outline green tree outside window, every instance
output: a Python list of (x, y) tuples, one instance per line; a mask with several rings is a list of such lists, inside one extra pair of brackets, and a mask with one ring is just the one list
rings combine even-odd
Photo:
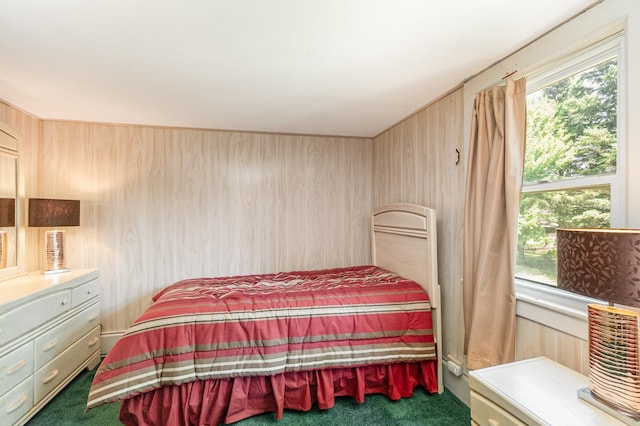
[[(615, 174), (617, 165), (617, 58), (613, 58), (594, 66), (527, 95), (527, 135), (525, 153), (524, 184), (531, 189), (523, 191), (520, 208), (516, 276), (554, 285), (556, 280), (556, 266), (555, 229), (560, 228), (603, 228), (611, 226), (611, 197), (609, 185), (584, 186), (577, 184), (575, 188), (571, 188), (571, 179)], [(567, 182), (563, 189), (534, 189), (539, 185), (560, 181)]]

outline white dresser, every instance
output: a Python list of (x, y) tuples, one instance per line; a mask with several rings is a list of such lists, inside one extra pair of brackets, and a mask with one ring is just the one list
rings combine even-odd
[(93, 369), (100, 362), (100, 300), (99, 269), (81, 269), (59, 274), (47, 275), (33, 273), (0, 282), (0, 425), (24, 424), (79, 373), (86, 368)]
[(471, 410), (472, 424), (484, 426), (513, 425), (523, 426), (536, 425), (579, 426), (597, 425), (606, 426), (623, 425), (624, 423), (578, 398), (577, 390), (588, 387), (588, 378), (570, 369), (544, 357), (540, 357), (473, 371), (469, 373), (469, 384), (471, 391)]

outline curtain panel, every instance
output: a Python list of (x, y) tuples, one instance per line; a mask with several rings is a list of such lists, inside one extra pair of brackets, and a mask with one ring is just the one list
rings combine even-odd
[(479, 92), (474, 101), (466, 183), (463, 283), (463, 297), (465, 332), (465, 351), (468, 369), (475, 369), (514, 361), (515, 335), (515, 294), (514, 283), (517, 236), (517, 224), (523, 172), (526, 123), (526, 89), (525, 78), (515, 81), (508, 79), (505, 86), (499, 86)]

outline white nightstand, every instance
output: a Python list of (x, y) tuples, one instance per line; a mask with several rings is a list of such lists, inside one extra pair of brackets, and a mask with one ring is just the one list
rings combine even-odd
[(484, 426), (511, 425), (556, 425), (560, 426), (579, 425), (624, 425), (620, 421), (578, 398), (577, 391), (588, 386), (588, 378), (547, 358), (541, 357), (472, 371), (469, 375), (469, 384), (471, 391), (471, 410), (472, 424)]

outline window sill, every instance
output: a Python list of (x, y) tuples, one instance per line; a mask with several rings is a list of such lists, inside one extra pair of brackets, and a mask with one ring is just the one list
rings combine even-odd
[(599, 300), (574, 294), (549, 286), (534, 283), (516, 278), (515, 282), (516, 294), (516, 316), (533, 321), (584, 340), (588, 340), (587, 317), (587, 303), (606, 303)]

